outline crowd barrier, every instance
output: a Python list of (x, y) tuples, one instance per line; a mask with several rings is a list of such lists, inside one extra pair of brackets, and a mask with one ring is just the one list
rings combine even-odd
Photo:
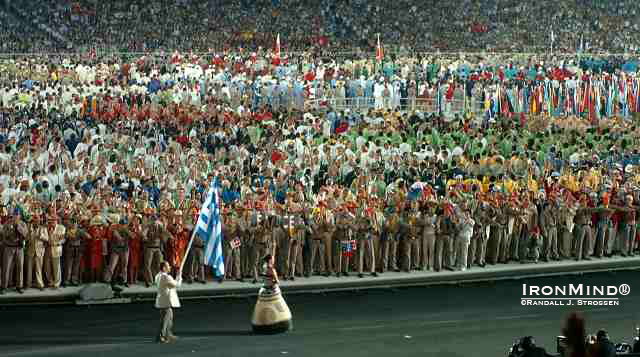
[(336, 98), (332, 98), (312, 99), (305, 101), (305, 107), (311, 109), (326, 109), (331, 108), (339, 111), (348, 110), (360, 112), (371, 110), (385, 109), (395, 109), (399, 106), (401, 110), (410, 112), (414, 111), (420, 111), (427, 114), (462, 115), (466, 112), (477, 113), (481, 113), (484, 109), (481, 103), (471, 99), (454, 99), (450, 101), (443, 100), (439, 101), (435, 98), (401, 98), (399, 102), (389, 98), (378, 100), (372, 97), (364, 97)]

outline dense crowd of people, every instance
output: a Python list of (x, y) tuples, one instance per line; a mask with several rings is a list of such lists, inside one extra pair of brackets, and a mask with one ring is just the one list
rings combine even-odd
[[(380, 274), (388, 271), (461, 270), (488, 264), (629, 256), (637, 254), (636, 214), (639, 198), (638, 108), (635, 58), (550, 59), (543, 63), (540, 57), (469, 59), (432, 56), (428, 58), (400, 57), (380, 62), (323, 57), (278, 58), (269, 50), (246, 54), (144, 56), (130, 60), (107, 56), (87, 60), (61, 56), (2, 61), (3, 81), (0, 87), (0, 192), (3, 204), (1, 290), (56, 287), (97, 281), (150, 284), (161, 260), (169, 261), (175, 271), (185, 259), (185, 282), (207, 282), (203, 242), (196, 238), (188, 256), (184, 254), (207, 188), (213, 181), (222, 188), (225, 276), (218, 279), (257, 280), (263, 256), (273, 254), (285, 279), (314, 275)], [(507, 93), (517, 89), (516, 100)]]
[[(311, 46), (349, 52), (373, 48), (378, 34), (387, 48), (402, 51), (436, 51), (547, 52), (553, 46), (554, 51), (573, 52), (579, 49), (597, 52), (636, 52), (640, 44), (635, 33), (640, 25), (637, 18), (640, 7), (636, 1), (626, 0), (605, 3), (591, 0), (571, 1), (532, 1), (492, 0), (454, 2), (433, 1), (421, 2), (414, 1), (360, 0), (342, 1), (256, 0), (228, 1), (224, 0), (122, 1), (99, 2), (86, 0), (49, 2), (20, 0), (8, 2), (9, 8), (24, 11), (26, 19), (34, 23), (47, 26), (47, 31), (62, 34), (64, 46), (49, 44), (51, 50), (76, 51), (88, 48), (98, 48), (104, 51), (143, 51), (161, 48), (200, 51), (244, 48), (254, 50), (261, 46), (267, 48), (272, 47), (277, 33), (287, 39), (285, 49), (290, 52), (305, 51)], [(23, 26), (9, 47), (34, 52), (42, 51), (45, 45), (42, 41), (23, 41), (34, 31), (28, 26)]]

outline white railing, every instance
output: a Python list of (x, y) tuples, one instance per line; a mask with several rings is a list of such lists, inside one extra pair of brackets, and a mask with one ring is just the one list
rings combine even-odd
[(435, 98), (401, 98), (399, 103), (391, 98), (357, 97), (344, 98), (333, 98), (311, 99), (305, 100), (305, 109), (331, 109), (340, 111), (349, 109), (348, 110), (360, 112), (365, 112), (369, 110), (387, 110), (399, 108), (402, 111), (420, 111), (424, 113), (449, 115), (462, 114), (466, 112), (476, 113), (480, 113), (484, 110), (482, 104), (475, 100), (467, 98), (461, 99), (455, 99), (448, 101), (444, 98), (439, 101)]

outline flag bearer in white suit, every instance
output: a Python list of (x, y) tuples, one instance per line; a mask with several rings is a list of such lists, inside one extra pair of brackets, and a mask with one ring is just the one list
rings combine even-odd
[(169, 262), (163, 261), (161, 264), (161, 271), (155, 277), (154, 283), (158, 287), (155, 307), (160, 310), (161, 320), (159, 331), (156, 340), (159, 343), (167, 343), (176, 341), (177, 337), (173, 333), (173, 308), (177, 308), (181, 307), (176, 288), (182, 286), (182, 277), (180, 272), (176, 281), (170, 274), (171, 268)]
[(48, 284), (54, 289), (58, 289), (60, 286), (62, 281), (61, 274), (61, 258), (63, 250), (63, 246), (65, 241), (66, 228), (62, 225), (58, 223), (58, 218), (55, 214), (48, 217), (48, 232), (49, 238), (48, 245), (51, 257), (50, 262), (50, 266), (46, 266), (47, 275), (51, 280)]

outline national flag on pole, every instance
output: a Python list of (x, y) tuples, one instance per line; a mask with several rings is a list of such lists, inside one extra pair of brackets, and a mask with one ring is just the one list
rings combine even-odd
[(204, 259), (205, 264), (212, 267), (216, 276), (223, 277), (225, 272), (224, 261), (222, 247), (222, 224), (220, 214), (220, 202), (221, 204), (219, 189), (216, 184), (212, 182), (206, 199), (201, 209), (196, 228), (196, 233), (203, 241), (205, 246)]
[(383, 58), (383, 50), (381, 46), (379, 34), (378, 33), (377, 41), (376, 56), (376, 60), (379, 62), (381, 62)]

